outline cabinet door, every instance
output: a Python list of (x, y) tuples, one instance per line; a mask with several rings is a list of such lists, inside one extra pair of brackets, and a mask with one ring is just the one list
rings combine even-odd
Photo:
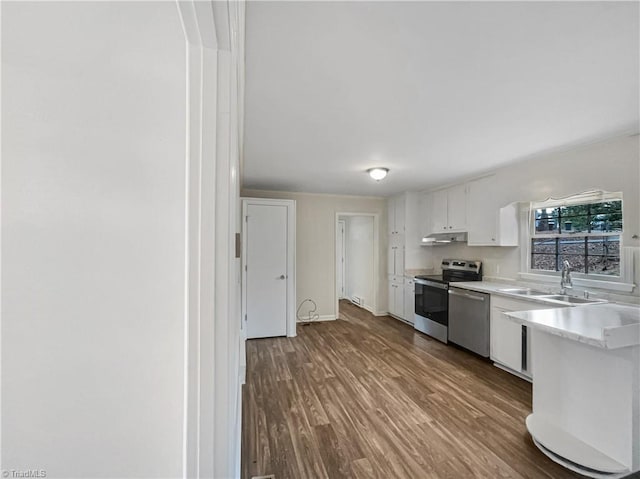
[(468, 184), (467, 197), (467, 212), (468, 246), (486, 246), (496, 245), (497, 239), (498, 208), (492, 199), (491, 189), (493, 186), (493, 177), (487, 177), (473, 181)]
[(409, 322), (413, 324), (414, 323), (415, 307), (415, 288), (414, 281), (410, 279), (405, 280), (404, 293), (404, 319)]
[(390, 246), (388, 252), (388, 276), (391, 277), (396, 275), (396, 252), (398, 248), (398, 246)]
[(431, 193), (423, 193), (420, 197), (418, 210), (419, 212), (419, 241), (421, 241), (422, 237), (426, 236), (434, 232), (432, 229), (433, 228), (432, 219), (432, 208), (433, 198)]
[(387, 226), (387, 230), (389, 235), (395, 234), (395, 198), (389, 198), (387, 202), (388, 209)]
[(431, 193), (431, 233), (440, 233), (448, 231), (447, 206), (448, 199), (447, 196), (447, 189)]
[(388, 310), (390, 314), (394, 314), (395, 308), (396, 310), (395, 303), (395, 296), (396, 298), (395, 291), (395, 283), (389, 280), (388, 285)]
[(492, 306), (491, 311), (490, 336), (490, 356), (492, 360), (519, 372), (522, 368), (522, 329), (521, 325), (504, 318), (503, 313), (508, 310)]
[(396, 234), (401, 235), (405, 234), (405, 199), (404, 195), (394, 199), (394, 212), (395, 228)]
[(402, 283), (394, 283), (394, 308), (392, 312), (395, 316), (400, 318), (404, 318), (404, 291)]
[(397, 246), (394, 252), (395, 259), (394, 261), (395, 267), (394, 274), (397, 276), (404, 276), (405, 273), (404, 268), (404, 247)]
[(467, 194), (466, 185), (459, 185), (448, 189), (447, 191), (448, 231), (466, 231), (467, 227)]

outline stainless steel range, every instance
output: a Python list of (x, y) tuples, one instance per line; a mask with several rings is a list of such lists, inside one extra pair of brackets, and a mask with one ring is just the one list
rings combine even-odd
[(442, 275), (431, 275), (415, 276), (415, 317), (414, 328), (447, 344), (448, 330), (448, 291), (450, 283), (458, 281), (482, 281), (482, 263), (478, 261), (451, 259), (443, 259), (441, 265)]

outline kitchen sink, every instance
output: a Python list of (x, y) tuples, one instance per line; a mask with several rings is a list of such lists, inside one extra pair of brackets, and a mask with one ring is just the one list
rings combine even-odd
[(505, 288), (498, 291), (518, 295), (538, 297), (539, 299), (559, 301), (572, 304), (593, 304), (607, 302), (606, 300), (596, 299), (589, 299), (560, 294), (551, 294), (547, 292), (540, 291), (529, 288)]
[(528, 288), (505, 288), (498, 291), (521, 295), (534, 296), (542, 296), (547, 295), (550, 293), (535, 290)]
[(547, 299), (565, 302), (573, 304), (585, 304), (598, 303), (607, 302), (604, 300), (597, 300), (575, 297), (567, 295), (546, 295), (541, 297), (541, 299)]

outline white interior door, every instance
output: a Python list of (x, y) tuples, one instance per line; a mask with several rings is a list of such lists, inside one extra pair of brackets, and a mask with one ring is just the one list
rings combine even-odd
[(287, 253), (288, 243), (287, 220), (287, 205), (268, 205), (248, 204), (247, 209), (247, 224), (246, 296), (247, 338), (255, 338), (285, 336), (287, 332)]
[(337, 228), (336, 251), (336, 262), (337, 280), (336, 282), (338, 299), (341, 299), (345, 297), (345, 230), (346, 226), (344, 220), (339, 220)]

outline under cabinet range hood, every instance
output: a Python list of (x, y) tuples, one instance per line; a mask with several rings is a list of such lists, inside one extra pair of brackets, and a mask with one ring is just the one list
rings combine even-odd
[(467, 242), (467, 233), (436, 233), (425, 236), (421, 239), (421, 244), (429, 246), (442, 245), (453, 243), (460, 243)]

